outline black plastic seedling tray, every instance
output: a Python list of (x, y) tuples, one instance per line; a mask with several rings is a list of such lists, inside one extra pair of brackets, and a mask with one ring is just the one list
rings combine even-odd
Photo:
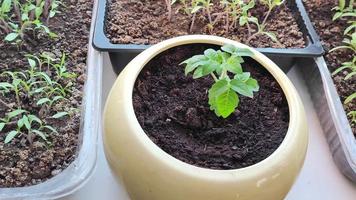
[[(287, 0), (288, 5), (292, 10), (297, 18), (296, 20), (300, 29), (303, 33), (307, 42), (307, 46), (304, 48), (290, 48), (286, 49), (276, 48), (257, 48), (257, 50), (265, 54), (277, 63), (284, 71), (288, 71), (292, 66), (294, 62), (294, 58), (303, 57), (314, 57), (321, 56), (324, 52), (318, 36), (312, 25), (301, 0)], [(108, 52), (115, 72), (118, 73), (139, 53), (151, 46), (152, 45), (124, 44), (114, 44), (110, 42), (109, 38), (106, 37), (105, 32), (105, 25), (107, 9), (107, 5), (112, 0), (99, 0), (98, 13), (96, 21), (93, 39), (93, 47), (100, 51)]]

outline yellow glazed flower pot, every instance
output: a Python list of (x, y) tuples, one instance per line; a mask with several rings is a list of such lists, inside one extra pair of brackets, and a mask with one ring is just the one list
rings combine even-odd
[(132, 100), (133, 88), (137, 77), (144, 66), (157, 55), (166, 50), (176, 46), (195, 43), (203, 43), (219, 45), (232, 44), (241, 48), (249, 48), (245, 45), (228, 39), (214, 36), (183, 36), (164, 41), (151, 47), (140, 54), (129, 63), (119, 76), (112, 88), (106, 104), (104, 120), (104, 141), (106, 157), (113, 172), (124, 184), (132, 200), (261, 200), (274, 200), (283, 199), (289, 191), (299, 172), (304, 162), (308, 142), (307, 127), (304, 109), (300, 98), (295, 88), (291, 82), (278, 66), (262, 54), (250, 48), (254, 52), (253, 58), (270, 72), (280, 85), (286, 97), (289, 108), (290, 119), (288, 131), (283, 141), (276, 151), (262, 161), (249, 167), (231, 170), (214, 170), (194, 166), (181, 161), (166, 153), (150, 140), (141, 127), (135, 115)]

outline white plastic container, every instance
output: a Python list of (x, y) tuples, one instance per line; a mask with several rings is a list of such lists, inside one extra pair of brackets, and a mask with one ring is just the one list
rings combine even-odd
[[(4, 188), (0, 188), (0, 200), (33, 200), (56, 199), (71, 194), (85, 184), (94, 170), (96, 165), (97, 151), (97, 141), (101, 118), (101, 88), (102, 66), (102, 58), (101, 54), (94, 50), (91, 45), (88, 45), (87, 64), (87, 78), (84, 89), (81, 123), (80, 128), (78, 150), (76, 158), (68, 167), (59, 174), (44, 182), (36, 185), (26, 187)], [(96, 17), (97, 0), (95, 0), (94, 4), (90, 36), (93, 32), (93, 24)], [(91, 44), (91, 36), (88, 44)]]

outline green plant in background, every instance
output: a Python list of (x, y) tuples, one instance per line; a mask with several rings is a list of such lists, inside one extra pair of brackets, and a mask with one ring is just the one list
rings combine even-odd
[[(3, 0), (1, 6), (0, 16), (1, 28), (6, 34), (4, 40), (12, 43), (21, 44), (26, 38), (25, 38), (27, 31), (40, 31), (46, 33), (49, 37), (54, 38), (58, 36), (55, 33), (51, 32), (47, 26), (49, 19), (59, 12), (58, 8), (61, 3), (55, 0), (30, 0), (26, 1), (12, 0)], [(26, 37), (29, 39), (30, 41), (30, 37)]]
[[(274, 33), (266, 31), (265, 30), (266, 23), (273, 9), (283, 4), (285, 0), (261, 0), (260, 2), (268, 7), (268, 9), (263, 19), (262, 23), (260, 23), (257, 17), (251, 16), (250, 16), (246, 13), (240, 21), (240, 25), (242, 26), (247, 25), (250, 34), (246, 42), (248, 45), (252, 39), (258, 35), (265, 35), (271, 39), (275, 42), (280, 46), (282, 46), (281, 44)], [(251, 34), (251, 31), (249, 25), (250, 22), (256, 25), (257, 29), (256, 33)]]
[(47, 136), (46, 130), (56, 133), (58, 132), (51, 126), (47, 125), (40, 119), (36, 116), (34, 115), (28, 114), (29, 112), (25, 110), (19, 109), (18, 109), (8, 113), (4, 119), (0, 119), (0, 131), (6, 127), (7, 126), (11, 126), (15, 127), (13, 130), (9, 131), (5, 138), (4, 144), (11, 142), (17, 135), (26, 134), (27, 140), (32, 144), (33, 140), (33, 136), (36, 135), (40, 137), (45, 141), (47, 141)]
[[(336, 51), (342, 49), (352, 51), (353, 57), (351, 61), (345, 62), (332, 73), (332, 75), (336, 75), (342, 71), (347, 70), (348, 72), (344, 79), (344, 80), (348, 80), (352, 78), (356, 73), (356, 55), (355, 57), (356, 49), (356, 22), (354, 19), (356, 16), (356, 10), (354, 7), (354, 0), (350, 0), (346, 6), (346, 0), (339, 0), (339, 5), (335, 7), (331, 10), (335, 10), (336, 12), (333, 17), (332, 21), (339, 20), (343, 20), (347, 19), (347, 22), (349, 25), (344, 31), (345, 38), (343, 40), (344, 45), (338, 46), (330, 50), (330, 52)], [(344, 100), (344, 106), (353, 102), (356, 97), (356, 92), (355, 91)], [(356, 111), (351, 111), (346, 114), (351, 118), (351, 123), (356, 123)]]
[[(59, 119), (75, 113), (79, 110), (75, 108), (64, 108), (64, 110), (58, 110), (58, 108), (54, 108), (57, 104), (62, 105), (68, 100), (67, 95), (71, 93), (73, 84), (72, 80), (76, 78), (76, 74), (67, 71), (66, 64), (66, 57), (64, 53), (58, 60), (52, 53), (43, 53), (39, 56), (31, 55), (27, 55), (28, 65), (28, 69), (20, 71), (5, 71), (1, 73), (0, 77), (3, 82), (0, 82), (0, 92), (1, 96), (9, 96), (14, 95), (16, 99), (15, 105), (9, 104), (0, 99), (0, 103), (7, 107), (10, 111), (4, 115), (6, 117), (0, 118), (0, 132), (6, 129), (8, 131), (4, 143), (8, 143), (17, 136), (26, 135), (29, 142), (32, 143), (34, 136), (38, 136), (46, 142), (48, 134), (57, 132), (53, 127), (47, 124), (47, 118)], [(22, 101), (24, 98), (38, 106), (42, 112), (41, 116), (44, 120), (28, 111), (23, 108)]]
[(10, 17), (9, 18), (9, 13), (11, 10), (11, 0), (3, 0), (2, 4), (1, 2), (0, 13), (0, 29), (7, 33), (11, 31), (11, 28), (7, 22), (8, 21)]
[(354, 7), (354, 0), (349, 0), (349, 5), (346, 5), (346, 0), (339, 0), (338, 6), (335, 7), (331, 10), (335, 10), (337, 12), (334, 15), (332, 20), (334, 21), (341, 18), (348, 17), (356, 17), (356, 13)]
[(351, 35), (347, 35), (347, 38), (344, 38), (343, 42), (345, 44), (334, 48), (329, 51), (331, 52), (336, 50), (345, 49), (349, 49), (353, 51), (354, 52), (356, 52), (356, 32), (352, 33)]
[[(205, 50), (203, 55), (196, 55), (180, 63), (186, 65), (185, 70), (185, 74), (193, 73), (193, 78), (196, 79), (207, 75), (211, 75), (215, 82), (209, 90), (208, 93), (210, 109), (214, 111), (217, 116), (226, 118), (235, 110), (239, 103), (239, 98), (238, 94), (253, 98), (253, 92), (257, 92), (259, 90), (259, 86), (257, 80), (252, 78), (249, 72), (244, 72), (241, 65), (244, 61), (242, 57), (245, 56), (253, 56), (253, 52), (248, 49), (238, 48), (232, 45), (225, 45), (219, 50), (209, 49)], [(234, 74), (233, 78), (229, 77)]]
[[(228, 33), (229, 29), (231, 29), (236, 28), (239, 21), (242, 22), (245, 18), (247, 23), (248, 11), (251, 9), (255, 6), (255, 1), (253, 0), (248, 1), (250, 2), (246, 2), (242, 0), (223, 0), (219, 2), (225, 10), (225, 18), (226, 33)], [(249, 31), (250, 34), (250, 28), (248, 25)], [(231, 20), (231, 25), (230, 23)]]
[(352, 76), (356, 75), (356, 58), (355, 56), (351, 62), (346, 62), (342, 63), (342, 66), (336, 69), (332, 74), (333, 75), (335, 75), (344, 70), (348, 70), (347, 69), (351, 71), (351, 72), (346, 75), (344, 79), (347, 80), (351, 78)]

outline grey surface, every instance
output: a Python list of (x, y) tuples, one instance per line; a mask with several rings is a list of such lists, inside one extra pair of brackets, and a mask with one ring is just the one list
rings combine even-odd
[(309, 90), (310, 95), (313, 102), (315, 110), (318, 116), (331, 152), (334, 160), (340, 171), (356, 184), (356, 141), (343, 107), (343, 104), (340, 99), (330, 73), (327, 67), (327, 65), (323, 57), (319, 57), (314, 60), (310, 59), (302, 59), (303, 66), (309, 66), (301, 68), (302, 74), (306, 77), (305, 82)]
[[(299, 92), (304, 104), (309, 124), (309, 145), (304, 166), (295, 184), (286, 198), (286, 200), (356, 200), (356, 184), (352, 183), (340, 173), (333, 161), (332, 157), (329, 151), (327, 143), (309, 95), (305, 84), (302, 80), (301, 75), (295, 66), (288, 74), (294, 84)], [(99, 140), (99, 153), (98, 157), (97, 168), (94, 174), (86, 185), (75, 193), (61, 200), (129, 200), (125, 190), (122, 185), (117, 183), (111, 174), (106, 161), (102, 148), (101, 137)], [(108, 56), (104, 55), (103, 90), (103, 104), (111, 86), (116, 78), (109, 62)]]

